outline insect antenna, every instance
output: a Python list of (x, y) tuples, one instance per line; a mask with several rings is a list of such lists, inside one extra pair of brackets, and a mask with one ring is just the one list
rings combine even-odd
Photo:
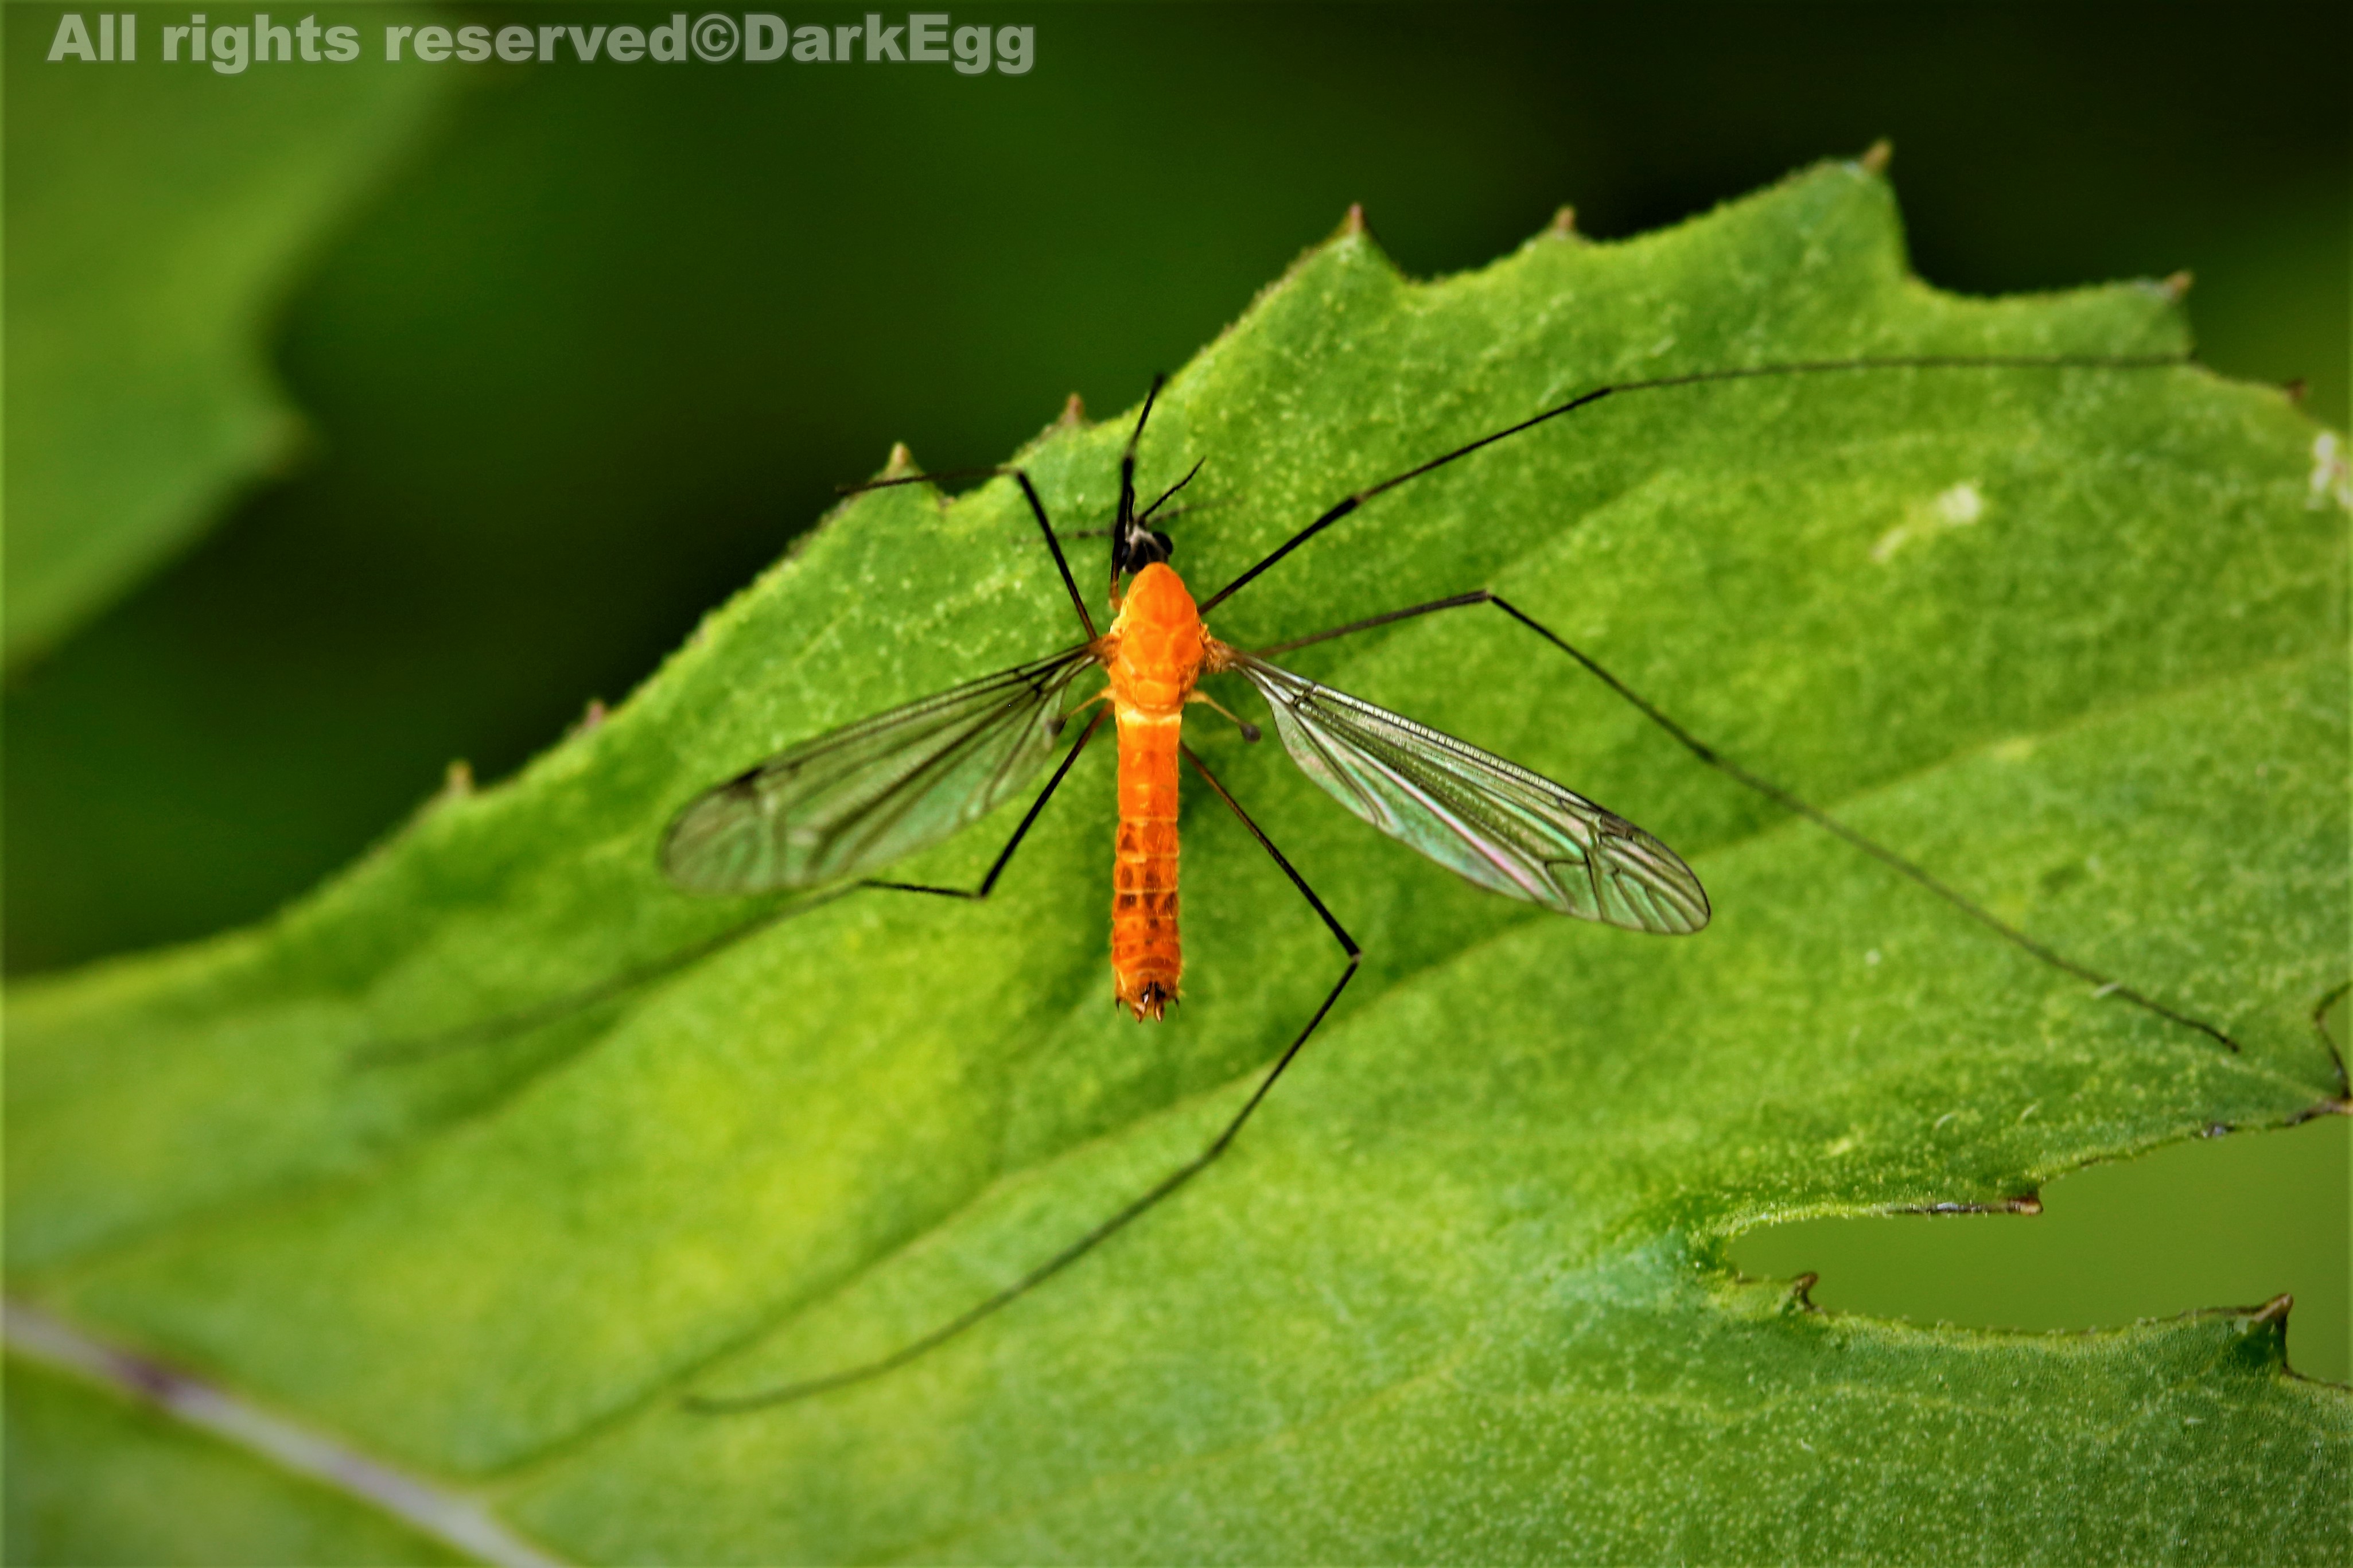
[(1166, 379), (1165, 374), (1155, 373), (1137, 420), (1122, 452), (1120, 487), (1114, 523), (1124, 526), (1133, 521), (1135, 494), (1134, 479), (1137, 448), (1140, 437)]
[(1184, 476), (1169, 487), (1145, 510), (1135, 521), (1140, 523), (1148, 522), (1163, 505), (1189, 484), (1205, 464), (1207, 458), (1198, 459)]
[(1362, 950), (1288, 859), (1190, 748), (1179, 745), (1185, 758), (1240, 820), (1310, 905), (1345, 952), (1345, 967), (1309, 1019), (1259, 1082), (1250, 1098), (1199, 1152), (1042, 1264), (947, 1322), (881, 1358), (837, 1373), (740, 1395), (687, 1395), (682, 1402), (689, 1409), (706, 1414), (738, 1414), (804, 1398), (879, 1377), (908, 1363), (965, 1332), (1071, 1267), (1192, 1181), (1227, 1151), (1323, 1022), (1359, 968)]
[[(1107, 532), (1113, 541), (1112, 579), (1115, 595), (1118, 577), (1124, 573), (1133, 573), (1154, 562), (1166, 562), (1173, 556), (1174, 541), (1166, 531), (1150, 527), (1151, 519), (1167, 500), (1187, 486), (1200, 470), (1206, 459), (1202, 459), (1138, 514), (1104, 531), (1088, 531)], [(1180, 508), (1169, 514), (1169, 521), (1187, 509)]]
[(2132, 356), (2064, 355), (1924, 355), (1816, 361), (1706, 371), (1608, 384), (1589, 389), (1564, 402), (1356, 491), (1332, 506), (1224, 586), (1198, 604), (1205, 615), (1325, 529), (1380, 494), (1516, 435), (1617, 395), (1692, 385), (1771, 377), (1901, 369), (2151, 369), (2178, 367), (2193, 362), (2187, 353)]
[(1166, 561), (1171, 547), (1167, 536), (1143, 526), (1135, 513), (1134, 474), (1139, 440), (1166, 377), (1155, 374), (1136, 422), (1123, 450), (1120, 470), (1120, 488), (1112, 534), (1108, 594), (1116, 604), (1120, 577), (1155, 561)]
[[(1231, 505), (1240, 498), (1232, 496), (1220, 496), (1182, 504), (1170, 509), (1159, 518), (1162, 523), (1171, 523), (1182, 518)], [(1065, 531), (1060, 536), (1066, 540), (1112, 537), (1113, 531), (1108, 527), (1103, 528)], [(1152, 513), (1148, 510), (1144, 516), (1148, 518)]]

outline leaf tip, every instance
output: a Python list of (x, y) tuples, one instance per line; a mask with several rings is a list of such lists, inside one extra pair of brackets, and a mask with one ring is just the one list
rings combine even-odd
[(608, 717), (608, 710), (601, 698), (591, 698), (586, 703), (580, 717), (566, 731), (564, 738), (568, 741), (584, 736), (600, 728)]
[(1049, 426), (1049, 430), (1075, 430), (1084, 428), (1087, 423), (1085, 410), (1081, 395), (1073, 390), (1069, 395), (1057, 419)]
[(904, 442), (894, 442), (890, 449), (884, 467), (880, 477), (886, 479), (899, 479), (913, 477), (918, 472), (911, 449)]
[(1569, 240), (1578, 238), (1575, 223), (1576, 216), (1574, 205), (1563, 205), (1556, 212), (1544, 232), (1545, 236), (1555, 239)]
[(1359, 264), (1368, 261), (1392, 275), (1398, 270), (1370, 227), (1362, 203), (1351, 203), (1341, 222), (1322, 245), (1314, 247), (1303, 259), (1334, 253), (1345, 263)]
[(1889, 139), (1883, 137), (1873, 142), (1861, 155), (1857, 161), (1858, 166), (1864, 174), (1875, 176), (1883, 176), (1892, 160), (1893, 145)]
[(2180, 269), (2170, 274), (2157, 284), (2158, 291), (2169, 302), (2178, 303), (2186, 297), (2194, 281), (2194, 274), (2187, 269)]
[(406, 826), (412, 827), (452, 805), (471, 798), (476, 792), (476, 784), (470, 762), (464, 759), (454, 759), (447, 764), (441, 784), (416, 810)]

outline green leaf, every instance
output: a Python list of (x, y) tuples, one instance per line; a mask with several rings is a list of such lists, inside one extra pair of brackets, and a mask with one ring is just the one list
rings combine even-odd
[[(1200, 1145), (1302, 1025), (1341, 969), (1330, 936), (1213, 796), (1187, 795), (1187, 999), (1155, 1029), (1113, 1016), (1103, 951), (1113, 790), (1107, 752), (1084, 759), (986, 904), (860, 893), (778, 922), (664, 978), (507, 1031), (481, 1028), (716, 936), (764, 906), (686, 898), (661, 881), (654, 846), (681, 802), (786, 742), (1068, 643), (1071, 608), (1008, 481), (943, 505), (918, 486), (860, 496), (703, 627), (621, 710), (488, 794), (443, 799), (351, 872), (265, 928), (18, 991), (8, 1020), (11, 1284), (86, 1331), (158, 1352), (401, 1463), (486, 1485), (521, 1530), (586, 1559), (2344, 1559), (2353, 1415), (2346, 1391), (2288, 1373), (2279, 1305), (2074, 1336), (1923, 1330), (1812, 1311), (1789, 1288), (1736, 1279), (1727, 1238), (1768, 1219), (2018, 1200), (2057, 1173), (2227, 1125), (2269, 1127), (2346, 1104), (2344, 1071), (2310, 1014), (2347, 969), (2345, 513), (2317, 461), (2337, 448), (2279, 394), (2178, 368), (1887, 372), (1759, 380), (1617, 396), (1373, 500), (1211, 617), (1243, 647), (1478, 586), (1506, 594), (1741, 763), (1799, 790), (2065, 954), (2228, 1031), (2238, 1052), (2063, 973), (1711, 770), (1504, 616), (1468, 608), (1303, 651), (1284, 662), (1555, 775), (1666, 839), (1708, 883), (1715, 922), (1684, 940), (1601, 929), (1480, 892), (1358, 824), (1281, 755), (1210, 719), (1193, 741), (1366, 949), (1365, 970), (1227, 1160), (1094, 1256), (951, 1343), (869, 1384), (742, 1416), (696, 1414), (679, 1396), (752, 1393), (885, 1354), (1046, 1258)], [(2174, 300), (2149, 285), (1998, 301), (1940, 296), (1908, 276), (1884, 184), (1837, 164), (1668, 232), (1604, 247), (1550, 233), (1481, 273), (1413, 285), (1355, 232), (1312, 252), (1166, 387), (1142, 450), (1147, 495), (1205, 458), (1176, 554), (1198, 593), (1225, 581), (1340, 495), (1606, 380), (1868, 353), (2149, 354), (2184, 345)], [(1049, 432), (1023, 458), (1066, 531), (1106, 516), (1126, 421)], [(1018, 804), (897, 873), (927, 883), (976, 879), (1018, 817)]]
[(289, 463), (300, 449), (303, 426), (268, 362), (266, 338), (291, 279), (395, 155), (412, 143), (448, 85), (442, 76), (370, 62), (249, 65), (242, 75), (162, 60), (161, 16), (146, 13), (132, 62), (46, 58), (62, 11), (22, 8), (9, 23), (8, 545), (5, 656), (11, 668), (61, 638), (211, 524), (237, 491)]

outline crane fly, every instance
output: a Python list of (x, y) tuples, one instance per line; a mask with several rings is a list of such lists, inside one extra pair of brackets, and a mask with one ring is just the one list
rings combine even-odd
[[(1385, 491), (1610, 395), (1720, 381), (1879, 371), (2177, 367), (2187, 356), (1925, 356), (1808, 362), (1694, 373), (1601, 385), (1342, 499), (1230, 582), (1198, 603), (1171, 562), (1171, 536), (1153, 523), (1201, 465), (1139, 509), (1136, 451), (1162, 384), (1155, 380), (1124, 446), (1110, 549), (1110, 626), (1099, 631), (1038, 489), (1018, 467), (883, 479), (849, 492), (978, 476), (1014, 479), (1053, 560), (1084, 637), (1078, 644), (796, 743), (694, 798), (673, 818), (660, 846), (661, 868), (676, 886), (705, 895), (865, 888), (982, 900), (1108, 716), (1118, 734), (1118, 816), (1111, 928), (1112, 999), (1141, 1023), (1159, 1020), (1182, 995), (1177, 816), (1180, 763), (1190, 767), (1261, 845), (1327, 929), (1345, 958), (1340, 974), (1243, 1103), (1201, 1151), (1046, 1261), (961, 1314), (882, 1358), (811, 1380), (739, 1394), (691, 1396), (702, 1410), (741, 1412), (881, 1375), (960, 1334), (1072, 1264), (1184, 1185), (1226, 1151), (1335, 1005), (1362, 962), (1362, 949), (1269, 836), (1180, 736), (1188, 708), (1209, 706), (1257, 740), (1260, 731), (1198, 689), (1205, 674), (1238, 674), (1266, 701), (1283, 747), (1304, 773), (1363, 821), (1482, 888), (1581, 919), (1658, 935), (1694, 935), (1709, 923), (1711, 906), (1696, 875), (1670, 847), (1627, 819), (1544, 775), (1409, 718), (1282, 668), (1273, 655), (1454, 608), (1491, 606), (1582, 667), (1704, 763), (1846, 841), (2023, 951), (2120, 1000), (2238, 1050), (2225, 1033), (2045, 946), (1894, 851), (1716, 752), (1588, 656), (1499, 595), (1477, 588), (1246, 652), (1213, 636), (1204, 616), (1323, 531)], [(977, 886), (966, 889), (892, 880), (875, 873), (977, 821), (1021, 795), (1081, 717), (1077, 734)], [(1069, 705), (1075, 682), (1098, 668), (1108, 678), (1103, 691)]]
[[(1035, 775), (1070, 718), (1062, 700), (1080, 675), (1100, 668), (1109, 684), (1082, 707), (1103, 703), (1116, 721), (1119, 805), (1112, 931), (1113, 997), (1139, 1021), (1157, 1021), (1178, 997), (1183, 963), (1178, 912), (1177, 802), (1182, 722), (1187, 707), (1213, 701), (1198, 686), (1204, 674), (1239, 673), (1268, 701), (1286, 749), (1309, 775), (1364, 820), (1480, 885), (1577, 917), (1661, 934), (1691, 934), (1706, 925), (1710, 908), (1695, 874), (1662, 842), (1592, 801), (1510, 762), (1361, 700), (1310, 681), (1214, 637), (1170, 559), (1170, 539), (1134, 509), (1132, 437), (1115, 524), (1109, 630), (1099, 635), (1072, 584), (1086, 642), (827, 733), (781, 752), (698, 797), (672, 821), (660, 857), (669, 878), (692, 892), (736, 894), (808, 887), (865, 875), (943, 837), (999, 806)], [(1070, 750), (1073, 761), (1101, 726), (1096, 713)]]

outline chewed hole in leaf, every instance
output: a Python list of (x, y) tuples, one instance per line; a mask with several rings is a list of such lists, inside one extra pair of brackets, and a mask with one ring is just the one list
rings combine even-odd
[(2353, 1187), (2353, 1117), (2325, 1115), (2288, 1130), (2195, 1138), (2131, 1161), (2097, 1164), (2044, 1185), (2039, 1215), (1890, 1215), (1806, 1220), (1754, 1230), (1733, 1243), (1734, 1265), (1753, 1278), (1819, 1275), (1808, 1296), (1822, 1309), (1965, 1327), (2063, 1330), (2110, 1327), (2226, 1304), (2251, 1306), (2286, 1293), (2295, 1299), (2289, 1327), (2290, 1364), (2306, 1377), (2353, 1383), (2353, 1318), (2348, 1318), (2349, 1187)]

